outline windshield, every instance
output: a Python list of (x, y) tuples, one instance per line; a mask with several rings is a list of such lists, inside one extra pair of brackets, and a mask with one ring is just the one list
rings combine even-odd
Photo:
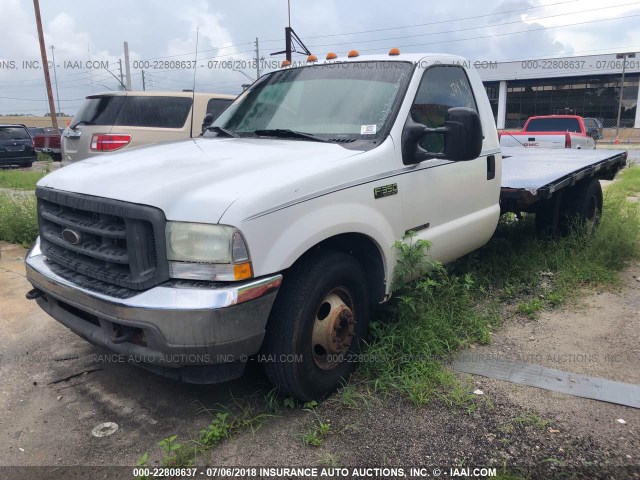
[(529, 132), (572, 132), (579, 133), (581, 132), (580, 125), (577, 119), (573, 118), (541, 118), (539, 119), (532, 119), (527, 126), (526, 131)]
[(267, 75), (240, 96), (212, 125), (242, 136), (268, 130), (293, 130), (329, 140), (378, 138), (393, 120), (393, 115), (411, 76), (413, 67), (410, 63), (398, 62), (373, 61), (328, 64), (278, 71)]

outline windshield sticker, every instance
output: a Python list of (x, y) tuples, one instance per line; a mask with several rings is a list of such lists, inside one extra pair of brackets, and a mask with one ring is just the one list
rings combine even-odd
[(361, 135), (372, 135), (376, 134), (377, 125), (375, 124), (371, 124), (373, 125), (361, 125)]

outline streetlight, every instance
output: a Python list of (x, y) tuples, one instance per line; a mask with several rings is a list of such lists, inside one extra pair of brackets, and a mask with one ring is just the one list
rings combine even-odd
[(242, 74), (247, 78), (253, 83), (255, 80), (249, 75), (243, 71), (242, 70), (234, 69), (231, 71), (237, 72)]
[(623, 59), (622, 75), (620, 92), (619, 99), (616, 128), (616, 141), (618, 138), (620, 124), (622, 103), (623, 98), (624, 84), (626, 65), (626, 58), (635, 58), (635, 53), (631, 52), (626, 52), (624, 53), (616, 54), (616, 59)]

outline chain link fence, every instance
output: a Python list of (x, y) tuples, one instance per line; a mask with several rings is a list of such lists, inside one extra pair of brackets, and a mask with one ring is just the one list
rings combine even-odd
[[(526, 122), (527, 119), (507, 119), (505, 122), (505, 129), (510, 130), (521, 130)], [(602, 123), (604, 128), (616, 128), (617, 119), (613, 118), (614, 119), (599, 119)], [(620, 119), (620, 128), (634, 128), (634, 119)]]

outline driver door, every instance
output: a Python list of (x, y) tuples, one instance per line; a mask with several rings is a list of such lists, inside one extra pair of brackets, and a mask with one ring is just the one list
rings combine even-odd
[[(405, 229), (414, 231), (417, 239), (432, 241), (431, 255), (439, 261), (447, 262), (479, 247), (491, 236), (496, 222), (494, 186), (485, 185), (497, 179), (489, 179), (487, 155), (481, 154), (476, 160), (455, 162), (436, 158), (428, 159), (411, 166), (412, 172), (403, 176), (402, 196), (403, 206), (403, 220)], [(453, 107), (466, 107), (478, 110), (471, 85), (464, 68), (453, 65), (436, 65), (425, 70), (410, 111), (413, 120), (431, 128), (444, 126), (447, 111)], [(444, 146), (444, 136), (431, 134), (424, 137), (420, 142), (420, 146), (429, 152), (442, 153)]]

